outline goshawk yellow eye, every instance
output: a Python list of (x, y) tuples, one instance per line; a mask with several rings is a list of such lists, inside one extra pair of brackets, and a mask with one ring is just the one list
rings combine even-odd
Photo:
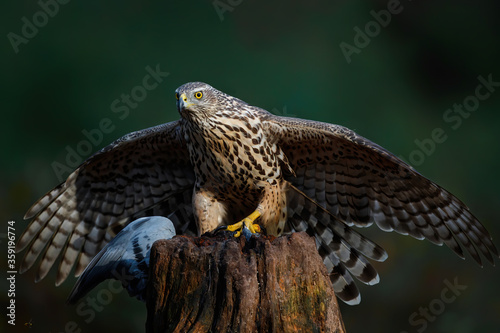
[(194, 95), (196, 99), (201, 99), (203, 95), (201, 91), (199, 91), (194, 94)]
[(177, 93), (175, 94), (176, 100), (179, 100), (179, 94)]

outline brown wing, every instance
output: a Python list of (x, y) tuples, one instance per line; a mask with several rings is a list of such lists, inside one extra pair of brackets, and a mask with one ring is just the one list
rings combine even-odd
[(194, 174), (189, 159), (187, 148), (179, 133), (179, 123), (176, 121), (129, 134), (109, 145), (88, 159), (62, 183), (37, 201), (26, 214), (25, 218), (34, 218), (17, 243), (17, 252), (29, 246), (20, 269), (21, 273), (30, 268), (45, 248), (37, 275), (37, 281), (45, 277), (57, 258), (62, 252), (62, 258), (58, 271), (56, 286), (67, 278), (76, 260), (78, 263), (75, 274), (78, 276), (97, 252), (114, 237), (115, 233), (136, 218), (154, 213), (163, 215), (176, 211), (178, 216), (176, 227), (187, 229), (180, 223), (189, 223), (179, 214), (185, 214), (182, 205), (189, 207), (194, 179)]
[(465, 247), (475, 260), (482, 266), (479, 251), (493, 264), (493, 254), (498, 257), (498, 252), (493, 243), (490, 235), (465, 204), (447, 191), (421, 175), (411, 167), (383, 148), (348, 129), (341, 126), (299, 119), (280, 117), (267, 114), (266, 127), (270, 137), (275, 137), (295, 172), (295, 176), (290, 176), (287, 180), (334, 215), (350, 225), (368, 226), (375, 222), (383, 231), (394, 231), (420, 239), (425, 238), (438, 245), (446, 244), (462, 258), (464, 258), (461, 246)]

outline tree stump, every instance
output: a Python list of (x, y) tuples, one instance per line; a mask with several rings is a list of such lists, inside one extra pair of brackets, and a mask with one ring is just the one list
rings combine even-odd
[(304, 232), (278, 238), (261, 236), (247, 241), (242, 237), (236, 239), (232, 237), (205, 235), (198, 238), (179, 236), (169, 240), (161, 240), (154, 243), (150, 258), (150, 271), (146, 300), (147, 312), (146, 332), (299, 332), (345, 332), (335, 295), (325, 267), (316, 249), (315, 240)]

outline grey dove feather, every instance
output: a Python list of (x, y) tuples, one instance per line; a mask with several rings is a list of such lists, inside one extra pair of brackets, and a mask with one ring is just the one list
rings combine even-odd
[(135, 297), (144, 302), (144, 294), (148, 278), (149, 260), (151, 248), (155, 241), (163, 239), (170, 239), (176, 235), (173, 223), (168, 218), (157, 216), (139, 218), (132, 222), (117, 234), (91, 261), (77, 281), (67, 300), (68, 304), (74, 304), (99, 284), (108, 279), (113, 279), (121, 281), (122, 285), (128, 292), (131, 297)]

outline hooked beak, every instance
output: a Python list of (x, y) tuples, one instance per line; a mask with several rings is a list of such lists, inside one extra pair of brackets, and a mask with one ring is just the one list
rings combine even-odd
[(181, 111), (188, 108), (189, 107), (195, 103), (189, 103), (187, 97), (185, 93), (184, 93), (179, 96), (178, 105), (179, 111)]

